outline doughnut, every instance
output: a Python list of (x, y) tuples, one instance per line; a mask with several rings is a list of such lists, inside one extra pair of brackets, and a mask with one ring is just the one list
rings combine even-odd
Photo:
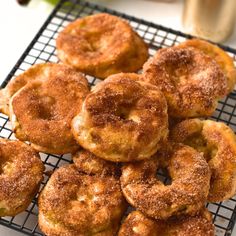
[(96, 85), (90, 94), (88, 95), (83, 103), (81, 111), (72, 121), (72, 131), (77, 141), (84, 149), (88, 150), (97, 156), (106, 160), (116, 162), (125, 162), (146, 159), (155, 153), (167, 136), (168, 132), (168, 125), (167, 104), (164, 96), (155, 86), (145, 83), (139, 81), (139, 75), (130, 73), (120, 73), (109, 77), (104, 81)]
[[(173, 144), (173, 147), (166, 151), (161, 151), (155, 155), (150, 159), (144, 161), (133, 163), (127, 163), (122, 167), (121, 184), (123, 193), (126, 199), (131, 205), (144, 213), (148, 216), (157, 219), (165, 220), (172, 216), (185, 215), (195, 215), (205, 204), (209, 190), (210, 178), (210, 170), (202, 154), (199, 153), (191, 147), (179, 144)], [(161, 168), (167, 169), (172, 182), (165, 186), (156, 176), (157, 170)], [(166, 164), (159, 160), (164, 155)]]
[(99, 158), (90, 152), (86, 150), (80, 150), (73, 154), (73, 161), (77, 168), (87, 174), (97, 174), (101, 176), (119, 176), (120, 174), (120, 169), (116, 164), (116, 163), (103, 160), (104, 159)]
[(144, 76), (141, 77), (141, 79), (157, 86), (164, 94), (167, 100), (169, 115), (176, 118), (195, 117), (210, 116), (216, 109), (218, 99), (226, 95), (227, 89), (227, 82), (226, 77), (215, 61), (197, 49), (191, 48), (186, 48), (172, 47), (158, 50), (157, 53), (144, 64), (143, 71)]
[[(30, 68), (23, 73), (13, 79), (10, 80), (6, 87), (0, 90), (0, 112), (5, 114), (9, 116), (10, 115), (9, 106), (9, 102), (11, 98), (15, 93), (29, 82), (35, 79), (42, 79), (45, 77), (44, 72), (46, 69), (46, 68), (45, 64), (37, 64), (30, 67)], [(49, 65), (49, 63), (46, 64)]]
[(112, 176), (89, 175), (78, 170), (74, 163), (60, 168), (53, 173), (45, 187), (40, 194), (39, 199), (39, 228), (48, 236), (79, 236), (77, 235), (115, 236), (118, 230), (120, 222), (127, 206), (121, 191), (119, 178)]
[(100, 13), (75, 20), (66, 26), (65, 29), (60, 32), (56, 42), (57, 54), (59, 58), (63, 63), (71, 65), (80, 71), (93, 76), (103, 79), (112, 74), (123, 72), (134, 72), (142, 68), (143, 63), (148, 59), (148, 47), (136, 32), (135, 33), (129, 24), (120, 18), (106, 13)]
[(204, 156), (207, 161), (211, 171), (211, 175), (210, 188), (208, 197), (208, 201), (213, 202), (217, 202), (221, 201), (226, 200), (234, 196), (236, 192), (236, 138), (234, 132), (228, 126), (223, 123), (210, 120), (190, 119), (179, 123), (172, 129), (171, 134), (171, 139), (185, 144), (191, 146), (200, 152), (204, 153)]
[(166, 221), (156, 221), (147, 217), (139, 211), (134, 211), (130, 213), (122, 224), (118, 234), (118, 236), (178, 236), (215, 236), (214, 230), (215, 231), (210, 212), (205, 208), (200, 211), (198, 215), (194, 216), (190, 216), (170, 219)]
[[(32, 77), (36, 76), (38, 78), (34, 78), (14, 94), (10, 101), (10, 117), (14, 132), (16, 137), (23, 141), (29, 141), (36, 150), (43, 152), (57, 154), (62, 154), (72, 152), (78, 150), (78, 145), (73, 137), (71, 130), (71, 120), (80, 110), (84, 99), (89, 92), (87, 79), (84, 76), (70, 67), (60, 64), (47, 63), (39, 66), (39, 72), (36, 65), (34, 68), (35, 73), (31, 73)], [(26, 72), (27, 77), (30, 74)]]
[(233, 59), (222, 49), (217, 46), (210, 43), (206, 41), (197, 39), (190, 39), (192, 40), (187, 40), (178, 46), (184, 48), (188, 47), (192, 47), (197, 49), (201, 51), (215, 60), (225, 74), (227, 78), (227, 93), (230, 93), (234, 88), (236, 81), (236, 70), (235, 68)]
[(38, 190), (43, 177), (44, 166), (38, 154), (32, 147), (19, 141), (12, 141), (0, 138), (0, 217), (9, 216), (14, 216), (26, 209), (34, 197)]

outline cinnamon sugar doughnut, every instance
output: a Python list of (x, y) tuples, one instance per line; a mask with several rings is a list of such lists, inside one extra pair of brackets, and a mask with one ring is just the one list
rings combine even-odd
[(88, 174), (97, 174), (101, 176), (119, 176), (120, 174), (120, 169), (117, 164), (112, 162), (106, 161), (100, 158), (99, 158), (90, 152), (86, 150), (81, 150), (73, 154), (73, 161), (77, 168), (82, 171)]
[(182, 48), (191, 47), (198, 49), (214, 59), (224, 72), (226, 74), (227, 78), (227, 93), (230, 93), (234, 88), (236, 81), (236, 71), (233, 60), (225, 51), (217, 46), (210, 43), (206, 41), (197, 39), (192, 39), (184, 42), (179, 45), (179, 47), (184, 47)]
[(118, 236), (174, 236), (215, 236), (214, 230), (214, 226), (212, 222), (212, 218), (210, 212), (204, 208), (198, 215), (194, 216), (190, 216), (177, 218), (173, 218), (166, 221), (156, 221), (147, 217), (139, 211), (134, 211), (129, 214), (121, 226), (119, 231)]
[(227, 81), (226, 77), (220, 68), (214, 60), (197, 49), (191, 48), (180, 48), (177, 46), (158, 50), (156, 54), (144, 64), (144, 76), (141, 78), (145, 81), (155, 85), (163, 92), (167, 100), (169, 114), (173, 117), (180, 118), (189, 117), (210, 116), (215, 110), (218, 99), (226, 95), (227, 89)]
[(72, 120), (72, 129), (74, 136), (80, 145), (94, 154), (99, 157), (110, 161), (121, 162), (125, 162), (144, 159), (148, 158), (155, 153), (160, 146), (160, 143), (165, 140), (168, 132), (168, 126), (167, 107), (165, 99), (161, 92), (154, 86), (138, 81), (140, 75), (127, 73), (129, 74), (120, 73), (112, 76), (95, 86), (91, 93), (88, 95), (83, 104), (81, 112)]
[(89, 175), (79, 171), (74, 164), (61, 167), (52, 174), (52, 175), (39, 197), (39, 225), (41, 230), (48, 236), (79, 236), (77, 235), (115, 236), (119, 226), (121, 219), (126, 208), (126, 204), (120, 188), (119, 178), (112, 176)]
[[(14, 132), (17, 138), (23, 141), (30, 141), (35, 149), (42, 152), (61, 154), (71, 152), (77, 150), (78, 146), (72, 135), (71, 128), (71, 120), (81, 109), (82, 102), (89, 91), (87, 80), (82, 74), (67, 66), (60, 64), (46, 63), (46, 64), (35, 66), (33, 71), (31, 70), (30, 76), (36, 77), (22, 88), (11, 98), (10, 107), (11, 112), (10, 116)], [(27, 77), (30, 75), (26, 71), (22, 76), (23, 77), (26, 72)], [(38, 67), (40, 71), (36, 71)], [(27, 80), (31, 80), (29, 77)]]
[(120, 18), (106, 13), (102, 13), (80, 18), (66, 26), (64, 30), (59, 33), (56, 43), (58, 57), (65, 63), (73, 66), (84, 73), (101, 78), (105, 78), (110, 75), (120, 72), (131, 72), (139, 70), (148, 57), (148, 50), (147, 46), (137, 33), (134, 32), (129, 24)]
[(1, 138), (0, 141), (0, 217), (9, 216), (14, 216), (26, 209), (32, 200), (34, 196), (37, 192), (41, 181), (43, 177), (44, 166), (40, 159), (39, 155), (29, 146), (19, 141), (14, 141), (6, 140)]
[[(122, 169), (121, 184), (123, 193), (127, 200), (131, 205), (144, 213), (148, 216), (157, 219), (166, 219), (172, 216), (183, 215), (195, 215), (204, 205), (209, 191), (210, 175), (209, 168), (203, 156), (191, 147), (179, 144), (175, 144), (171, 150), (163, 154), (166, 159), (167, 164), (165, 167), (159, 159), (159, 154), (146, 161), (125, 164)], [(166, 167), (173, 182), (169, 185), (165, 185), (157, 179), (156, 174), (158, 169)]]
[(236, 192), (236, 138), (234, 132), (227, 126), (223, 123), (210, 120), (191, 119), (183, 121), (178, 124), (172, 129), (171, 136), (172, 139), (178, 142), (181, 142), (193, 147), (200, 152), (203, 152), (211, 171), (211, 177), (210, 188), (208, 197), (208, 201), (213, 202), (217, 202), (222, 201), (228, 199), (233, 196)]

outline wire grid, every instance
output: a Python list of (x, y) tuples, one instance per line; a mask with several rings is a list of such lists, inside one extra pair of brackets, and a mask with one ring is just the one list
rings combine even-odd
[[(192, 36), (167, 28), (121, 13), (108, 9), (104, 7), (78, 0), (71, 2), (67, 0), (62, 0), (56, 7), (41, 28), (35, 37), (9, 74), (1, 86), (5, 87), (9, 80), (20, 74), (31, 66), (36, 63), (51, 62), (58, 62), (55, 47), (55, 40), (59, 32), (71, 21), (79, 17), (83, 17), (92, 14), (104, 12), (120, 16), (127, 20), (131, 25), (149, 45), (149, 52), (152, 56), (159, 48), (172, 46), (184, 41)], [(213, 220), (216, 227), (216, 236), (229, 236), (232, 232), (236, 218), (236, 197), (227, 201), (207, 205), (213, 216)], [(8, 217), (0, 218), (0, 224), (29, 235), (43, 235), (38, 227), (37, 218), (38, 209), (37, 208), (37, 195), (28, 208), (28, 209), (15, 217)], [(218, 107), (212, 118), (212, 119), (224, 122), (236, 132), (236, 91), (234, 90), (230, 95), (219, 102)], [(46, 168), (45, 176), (41, 189), (46, 183), (48, 178), (47, 174), (62, 165), (70, 163), (71, 159), (70, 155), (52, 155), (40, 153), (42, 159)], [(11, 125), (7, 116), (0, 114), (0, 137), (11, 139), (15, 138), (11, 130)], [(234, 59), (236, 62), (236, 50), (228, 47), (222, 46)], [(92, 86), (101, 80), (88, 76), (88, 80)]]

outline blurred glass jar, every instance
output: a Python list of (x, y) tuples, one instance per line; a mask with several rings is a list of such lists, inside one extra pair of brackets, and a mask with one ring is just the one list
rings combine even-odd
[(190, 33), (197, 36), (217, 42), (222, 42), (230, 36), (233, 31), (236, 18), (236, 0), (185, 0), (184, 4), (183, 19), (183, 24), (186, 30)]

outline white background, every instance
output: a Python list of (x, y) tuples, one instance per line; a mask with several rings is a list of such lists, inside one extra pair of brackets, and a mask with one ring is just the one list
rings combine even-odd
[[(4, 80), (7, 75), (18, 59), (21, 55), (51, 11), (53, 7), (41, 0), (32, 0), (28, 7), (22, 7), (17, 4), (15, 0), (1, 0), (0, 7), (0, 79), (0, 83)], [(167, 1), (163, 0), (161, 1), (155, 0), (113, 0), (91, 0), (91, 2), (95, 2), (114, 9), (120, 11), (169, 27), (175, 29), (183, 31), (181, 20), (183, 1), (179, 0)], [(14, 236), (21, 235), (23, 234), (8, 229), (0, 225), (0, 236)], [(236, 29), (234, 33), (225, 43), (226, 44), (236, 48)], [(236, 236), (236, 232), (232, 235)]]

